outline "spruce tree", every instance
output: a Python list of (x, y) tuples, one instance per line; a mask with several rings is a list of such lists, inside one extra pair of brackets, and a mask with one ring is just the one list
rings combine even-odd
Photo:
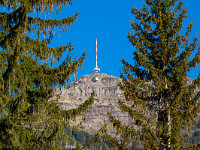
[[(128, 36), (129, 42), (135, 47), (135, 51), (133, 53), (133, 65), (122, 59), (123, 69), (121, 76), (124, 82), (120, 85), (124, 91), (126, 101), (119, 100), (119, 105), (122, 111), (127, 112), (135, 121), (137, 127), (133, 127), (123, 124), (109, 113), (110, 119), (122, 138), (120, 143), (115, 144), (118, 149), (127, 149), (129, 145), (130, 140), (138, 142), (142, 149), (181, 149), (181, 139), (185, 139), (187, 142), (188, 133), (191, 129), (200, 110), (200, 100), (199, 102), (200, 92), (195, 90), (200, 87), (200, 76), (191, 80), (191, 83), (186, 82), (189, 80), (187, 75), (191, 70), (195, 68), (200, 61), (200, 49), (198, 43), (198, 36), (191, 39), (189, 38), (194, 23), (189, 23), (185, 30), (183, 30), (183, 22), (186, 17), (186, 11), (181, 0), (145, 0), (142, 9), (132, 8), (132, 12), (135, 16), (135, 20), (131, 24), (131, 28), (134, 30)], [(188, 147), (193, 148), (198, 145), (188, 145)], [(187, 144), (182, 147), (186, 148)]]
[[(55, 99), (52, 99), (56, 87), (65, 85), (71, 75), (76, 72), (78, 67), (81, 67), (85, 58), (85, 52), (83, 52), (80, 58), (74, 57), (72, 44), (70, 42), (65, 46), (61, 46), (54, 48), (49, 46), (54, 36), (53, 32), (57, 29), (64, 32), (74, 22), (78, 15), (79, 14), (61, 19), (45, 19), (44, 15), (49, 15), (53, 12), (59, 13), (61, 9), (69, 4), (72, 4), (72, 0), (1, 0), (0, 3), (1, 7), (0, 14), (0, 149), (59, 149), (63, 138), (67, 137), (64, 134), (65, 127), (69, 125), (68, 120), (84, 113), (93, 102), (93, 98), (92, 96), (78, 108), (66, 111), (62, 111), (58, 106), (59, 94)], [(57, 68), (51, 66), (56, 62), (54, 61), (59, 61), (61, 57), (66, 59)], [(68, 56), (62, 56), (65, 51)]]

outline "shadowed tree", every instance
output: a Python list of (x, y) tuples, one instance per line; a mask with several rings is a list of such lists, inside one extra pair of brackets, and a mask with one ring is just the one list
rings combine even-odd
[[(135, 121), (136, 127), (124, 125), (118, 120), (110, 114), (109, 115), (114, 127), (115, 127), (122, 138), (120, 143), (116, 144), (119, 149), (127, 149), (131, 141), (138, 141), (138, 145), (140, 145), (142, 149), (181, 149), (181, 138), (186, 140), (192, 125), (195, 123), (195, 119), (198, 115), (200, 108), (200, 101), (199, 103), (200, 92), (195, 90), (200, 87), (200, 76), (188, 83), (187, 75), (192, 69), (196, 67), (200, 60), (200, 49), (198, 43), (198, 37), (194, 37), (193, 40), (189, 39), (190, 34), (194, 23), (189, 23), (186, 30), (182, 30), (183, 26), (183, 21), (186, 17), (186, 9), (182, 8), (183, 2), (179, 0), (145, 0), (142, 9), (134, 8), (133, 7), (132, 12), (135, 16), (135, 21), (131, 23), (131, 28), (134, 30), (128, 36), (129, 41), (136, 49), (133, 53), (134, 64), (131, 64), (122, 59), (123, 67), (123, 71), (121, 75), (123, 82), (120, 86), (124, 91), (126, 101), (119, 100), (119, 105), (122, 111), (127, 112)], [(194, 147), (198, 145), (188, 145), (188, 147)], [(128, 105), (130, 102), (133, 104)], [(186, 149), (187, 145), (184, 146)]]
[[(0, 0), (1, 9), (0, 14), (0, 149), (57, 149), (61, 148), (58, 140), (66, 137), (63, 131), (68, 124), (67, 121), (68, 120), (87, 111), (88, 107), (93, 103), (93, 96), (90, 98), (78, 108), (67, 111), (61, 111), (57, 103), (59, 96), (53, 100), (52, 99), (56, 86), (64, 86), (68, 80), (71, 74), (75, 73), (78, 67), (81, 67), (85, 58), (85, 52), (78, 58), (74, 57), (72, 52), (73, 48), (71, 42), (64, 46), (53, 48), (49, 46), (54, 36), (53, 33), (55, 29), (63, 32), (74, 22), (78, 15), (77, 13), (73, 16), (61, 19), (44, 19), (40, 17), (44, 14), (50, 15), (53, 11), (59, 12), (64, 7), (69, 4), (72, 4), (72, 0), (4, 0)], [(56, 60), (59, 61), (61, 57), (65, 57), (65, 59), (57, 68), (52, 68), (52, 66)], [(63, 56), (63, 52), (68, 52), (67, 56)]]

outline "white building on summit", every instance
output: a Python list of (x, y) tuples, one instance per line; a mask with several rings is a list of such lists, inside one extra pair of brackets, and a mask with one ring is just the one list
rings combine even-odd
[(94, 69), (93, 68), (94, 74), (98, 74), (100, 70), (100, 68), (98, 68), (97, 63), (98, 62), (97, 57), (97, 38), (96, 41), (96, 67)]

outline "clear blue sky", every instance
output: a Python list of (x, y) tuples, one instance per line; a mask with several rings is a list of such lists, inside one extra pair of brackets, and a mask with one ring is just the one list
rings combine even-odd
[[(61, 36), (59, 38), (57, 30), (55, 33), (55, 37), (51, 46), (55, 47), (61, 45), (65, 45), (69, 42), (73, 43), (75, 51), (74, 50), (75, 55), (79, 57), (84, 50), (87, 51), (87, 56), (82, 69), (78, 71), (78, 78), (84, 75), (93, 73), (93, 69), (95, 66), (95, 49), (96, 45), (95, 40), (98, 39), (98, 66), (101, 70), (100, 73), (105, 73), (109, 75), (119, 76), (120, 68), (123, 64), (120, 62), (122, 58), (130, 62), (133, 62), (132, 57), (132, 52), (135, 50), (128, 41), (127, 37), (128, 33), (132, 31), (130, 28), (130, 21), (135, 19), (131, 12), (131, 8), (137, 6), (135, 7), (141, 8), (142, 0), (123, 0), (125, 1), (117, 0), (73, 0), (73, 5), (69, 5), (65, 8), (62, 9), (62, 12), (56, 15), (55, 14), (50, 17), (55, 18), (62, 18), (67, 17), (73, 15), (77, 12), (79, 13), (79, 16), (73, 25), (69, 27), (68, 31), (61, 33)], [(200, 36), (200, 0), (184, 0), (184, 5), (187, 9), (187, 14), (188, 18), (184, 21), (184, 27), (187, 27), (187, 22), (191, 21), (194, 22), (194, 27), (191, 36), (192, 39), (195, 35)], [(191, 78), (195, 78), (198, 74), (200, 69), (200, 65), (198, 65), (197, 68), (187, 75)], [(60, 64), (57, 62), (56, 66)]]

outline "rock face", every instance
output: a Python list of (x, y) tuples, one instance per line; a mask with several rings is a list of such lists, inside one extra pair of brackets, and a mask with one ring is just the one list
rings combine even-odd
[(119, 108), (118, 105), (118, 99), (124, 99), (123, 92), (119, 87), (118, 84), (121, 80), (120, 78), (101, 73), (102, 74), (83, 75), (76, 83), (72, 83), (70, 84), (65, 88), (60, 89), (62, 90), (57, 91), (61, 98), (59, 104), (61, 108), (61, 109), (66, 110), (70, 109), (75, 108), (89, 98), (90, 95), (94, 90), (96, 95), (94, 103), (92, 107), (89, 111), (86, 116), (86, 122), (85, 120), (82, 127), (87, 131), (91, 133), (93, 133), (99, 129), (100, 129), (104, 122), (104, 120), (108, 120), (107, 115), (106, 115), (108, 111), (123, 122), (124, 123), (130, 124), (132, 123), (132, 119), (128, 117), (128, 113), (122, 113)]
[[(61, 109), (66, 110), (74, 108), (76, 108), (82, 103), (89, 98), (91, 93), (95, 90), (95, 95), (96, 94), (94, 103), (89, 111), (86, 115), (86, 121), (83, 122), (82, 127), (84, 130), (92, 134), (96, 132), (97, 130), (101, 128), (105, 120), (108, 121), (107, 114), (108, 111), (116, 117), (122, 121), (122, 123), (130, 124), (134, 125), (134, 122), (132, 118), (128, 117), (128, 113), (122, 112), (121, 111), (118, 106), (118, 99), (124, 100), (125, 98), (123, 94), (123, 91), (119, 88), (118, 83), (123, 81), (119, 78), (102, 73), (100, 74), (96, 74), (86, 75), (82, 76), (79, 80), (74, 83), (69, 84), (68, 86), (57, 91), (56, 93), (60, 95), (60, 99), (59, 104), (61, 108)], [(191, 84), (192, 80), (193, 79), (187, 79), (187, 84)], [(198, 94), (197, 93), (200, 89), (196, 89), (195, 93)], [(112, 132), (111, 127), (110, 130)]]

